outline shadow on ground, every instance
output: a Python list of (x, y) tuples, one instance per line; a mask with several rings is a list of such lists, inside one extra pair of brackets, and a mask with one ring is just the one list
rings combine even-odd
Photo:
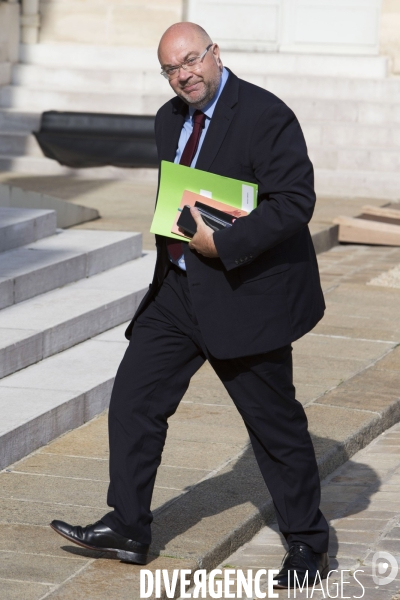
[[(249, 539), (264, 525), (274, 523), (275, 519), (272, 501), (257, 466), (252, 449), (248, 447), (240, 457), (228, 465), (217, 475), (186, 489), (184, 493), (173, 501), (165, 504), (154, 511), (152, 554), (154, 558), (159, 555), (181, 558), (191, 558), (201, 562), (203, 567), (214, 566), (223, 560)], [(371, 494), (380, 488), (380, 479), (376, 472), (366, 465), (349, 460), (339, 474), (333, 477), (327, 486), (323, 486), (322, 509), (328, 520), (356, 514), (364, 510), (369, 506)], [(335, 531), (331, 528), (330, 552), (332, 568), (335, 568), (335, 558), (338, 554), (339, 544)], [(99, 557), (99, 554), (75, 547), (63, 546), (66, 551), (73, 554), (88, 557)], [(338, 445), (336, 441), (320, 438), (315, 445), (318, 449), (327, 448), (331, 457), (332, 444)], [(334, 490), (332, 497), (329, 490)]]

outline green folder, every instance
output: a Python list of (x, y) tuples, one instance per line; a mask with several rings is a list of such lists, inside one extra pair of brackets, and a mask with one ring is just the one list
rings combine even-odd
[(150, 230), (151, 233), (162, 235), (183, 241), (182, 237), (175, 235), (171, 231), (183, 193), (187, 190), (250, 212), (256, 207), (258, 187), (256, 184), (222, 176), (162, 160), (160, 184), (156, 208)]

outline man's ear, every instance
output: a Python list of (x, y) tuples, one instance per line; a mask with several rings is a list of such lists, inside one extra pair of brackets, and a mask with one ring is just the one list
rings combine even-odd
[(214, 44), (214, 49), (213, 47), (212, 53), (216, 62), (216, 63), (220, 69), (221, 71), (223, 67), (222, 62), (220, 56), (220, 50), (218, 44)]

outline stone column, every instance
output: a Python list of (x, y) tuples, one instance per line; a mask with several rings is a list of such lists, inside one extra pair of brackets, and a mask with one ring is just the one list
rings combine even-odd
[(11, 79), (12, 64), (18, 61), (19, 39), (20, 26), (19, 25), (19, 11), (20, 7), (18, 2), (13, 0), (3, 1), (0, 0), (0, 86), (9, 84)]
[(39, 39), (40, 16), (39, 11), (39, 0), (22, 0), (21, 30), (21, 42), (24, 44), (34, 44), (38, 43)]
[(0, 60), (4, 62), (13, 63), (18, 62), (19, 38), (19, 22), (20, 8), (18, 0), (8, 0), (2, 1), (0, 0), (0, 44), (2, 47)]
[(182, 0), (182, 13), (181, 20), (184, 21), (188, 21), (189, 9), (189, 0)]
[(395, 75), (400, 75), (400, 0), (383, 0), (382, 5), (381, 21), (380, 40), (380, 53), (390, 57), (391, 69)]

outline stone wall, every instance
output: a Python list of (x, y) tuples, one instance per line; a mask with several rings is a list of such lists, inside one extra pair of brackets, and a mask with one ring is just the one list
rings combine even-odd
[(162, 33), (170, 24), (182, 20), (184, 0), (40, 0), (41, 23), (39, 41), (49, 43), (72, 43), (102, 45), (156, 46)]
[(9, 83), (11, 75), (11, 64), (18, 61), (19, 29), (19, 4), (12, 1), (5, 2), (0, 0), (0, 86)]
[(382, 0), (381, 28), (380, 33), (380, 54), (391, 56), (391, 71), (397, 74), (400, 74), (400, 0)]

